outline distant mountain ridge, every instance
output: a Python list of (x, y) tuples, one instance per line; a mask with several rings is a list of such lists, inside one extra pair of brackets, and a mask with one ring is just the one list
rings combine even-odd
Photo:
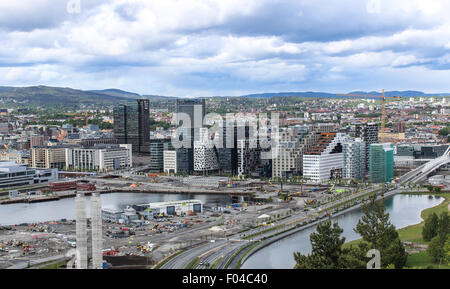
[[(21, 103), (31, 105), (53, 105), (57, 104), (66, 105), (94, 104), (111, 105), (116, 103), (129, 101), (133, 99), (144, 98), (152, 100), (172, 100), (180, 97), (153, 95), (141, 95), (137, 93), (112, 88), (101, 90), (83, 90), (68, 88), (44, 86), (16, 87), (4, 86), (0, 86), (0, 102), (9, 103), (7, 102)], [(325, 98), (341, 98), (344, 96), (339, 96), (334, 93), (318, 92), (307, 91), (309, 92), (286, 92), (250, 94), (236, 97), (249, 98), (263, 98), (286, 97)], [(386, 91), (386, 96), (420, 97), (443, 96), (450, 96), (450, 93), (427, 94), (419, 91)], [(381, 95), (381, 92), (371, 92), (355, 91), (348, 94), (364, 94)], [(228, 97), (226, 96), (213, 96), (216, 97)]]

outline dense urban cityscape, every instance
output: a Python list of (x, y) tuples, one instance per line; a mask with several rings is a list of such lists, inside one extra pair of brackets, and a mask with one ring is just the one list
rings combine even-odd
[(0, 269), (146, 269), (150, 272), (171, 272), (174, 285), (196, 288), (240, 285), (273, 287), (277, 275), (269, 269), (450, 269), (450, 142), (449, 23), (445, 13), (450, 7), (445, 1), (394, 4), (383, 0), (325, 2), (321, 1), (205, 1), (199, 0), (173, 1), (42, 1), (42, 5), (26, 0), (28, 9), (0, 2)]
[[(51, 108), (2, 108), (1, 206), (21, 210), (19, 220), (12, 219), (7, 209), (2, 217), (2, 266), (19, 268), (53, 266), (151, 268), (236, 268), (243, 265), (244, 257), (265, 247), (269, 241), (301, 230), (320, 219), (355, 209), (370, 195), (395, 194), (408, 191), (441, 194), (449, 189), (448, 154), (450, 106), (448, 97), (403, 97), (392, 100), (379, 100), (377, 95), (363, 97), (343, 96), (337, 98), (291, 97), (275, 98), (214, 98), (154, 100), (150, 98), (126, 99), (120, 104), (86, 108), (66, 107), (63, 112), (53, 112)], [(39, 219), (27, 213), (28, 209), (17, 204), (30, 204), (38, 207), (43, 201), (56, 206), (68, 197), (86, 204), (85, 195), (101, 195), (119, 194), (122, 201), (102, 208), (98, 214), (101, 237), (96, 238), (100, 255), (95, 262), (88, 266), (86, 233), (83, 241), (72, 219), (86, 219), (86, 212), (74, 211), (75, 204), (60, 215), (49, 215)], [(424, 250), (420, 243), (404, 239), (403, 243), (408, 253), (419, 254)], [(448, 160), (426, 172), (420, 171), (424, 166), (442, 158)], [(138, 203), (138, 194), (156, 194), (150, 203)], [(84, 260), (77, 256), (80, 242), (84, 242)], [(262, 134), (262, 123), (273, 122), (265, 128), (271, 133)], [(87, 224), (94, 234), (94, 218)], [(221, 112), (210, 117), (210, 111)], [(276, 122), (266, 116), (277, 117)]]

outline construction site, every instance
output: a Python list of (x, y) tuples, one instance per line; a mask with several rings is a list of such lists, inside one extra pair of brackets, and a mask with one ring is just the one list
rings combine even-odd
[[(12, 224), (0, 226), (0, 268), (44, 268), (58, 264), (63, 268), (135, 268), (151, 268), (161, 260), (177, 250), (203, 242), (209, 239), (228, 238), (244, 232), (259, 222), (274, 218), (280, 218), (293, 211), (305, 212), (338, 195), (357, 189), (343, 186), (317, 186), (293, 184), (273, 184), (269, 182), (253, 181), (251, 182), (229, 182), (220, 185), (225, 191), (232, 186), (233, 196), (229, 204), (221, 205), (211, 203), (202, 205), (201, 211), (194, 211), (154, 214), (150, 216), (137, 211), (137, 222), (110, 221), (104, 218), (101, 209), (101, 196), (95, 192), (90, 198), (90, 217), (85, 214), (89, 205), (86, 201), (84, 193), (78, 193), (75, 199), (76, 219), (65, 219), (39, 223)], [(107, 179), (108, 186), (113, 186), (113, 182), (122, 187), (128, 187), (136, 183), (118, 179)], [(129, 203), (129, 209), (143, 204)], [(159, 179), (155, 181), (152, 185), (161, 184)], [(173, 183), (177, 186), (176, 181), (167, 181)], [(239, 195), (236, 191), (245, 193)]]

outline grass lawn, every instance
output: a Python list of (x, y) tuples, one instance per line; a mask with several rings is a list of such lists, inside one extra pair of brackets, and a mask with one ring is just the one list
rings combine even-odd
[[(419, 224), (413, 225), (397, 230), (399, 234), (401, 240), (404, 241), (426, 244), (429, 243), (422, 239), (422, 231), (424, 224), (424, 220)], [(408, 255), (407, 263), (405, 267), (410, 268), (426, 268), (430, 266), (434, 268), (438, 268), (438, 264), (433, 264), (431, 257), (429, 257), (425, 251), (418, 253)], [(450, 193), (440, 193), (440, 194), (424, 192), (425, 193), (414, 193), (417, 194), (433, 195), (443, 197), (446, 199), (439, 205), (431, 208), (426, 209), (421, 212), (421, 218), (425, 220), (429, 216), (433, 213), (435, 213), (438, 215), (446, 211), (448, 212), (448, 207), (450, 203)], [(344, 244), (343, 247), (347, 248), (351, 246), (355, 246), (362, 241), (362, 239), (358, 239)], [(441, 264), (441, 268), (450, 269), (450, 265), (446, 264)], [(406, 194), (412, 194), (410, 193), (403, 193)]]
[(448, 264), (441, 264), (439, 267), (439, 264), (433, 263), (432, 258), (424, 251), (416, 254), (412, 254), (408, 256), (407, 262), (405, 267), (407, 268), (414, 269), (425, 269), (429, 268), (438, 269), (438, 268), (443, 269), (450, 269), (450, 265)]
[[(402, 228), (398, 230), (400, 238), (403, 241), (415, 242), (427, 244), (422, 238), (422, 231), (424, 224), (424, 220), (419, 224), (413, 225)], [(436, 213), (439, 216), (443, 212), (448, 212), (448, 208), (450, 201), (450, 193), (435, 194), (425, 193), (420, 194), (434, 195), (446, 198), (440, 205), (427, 209), (423, 210), (421, 214), (422, 219), (426, 220), (432, 213)]]
[(66, 267), (67, 261), (62, 261), (58, 262), (54, 263), (56, 262), (51, 263), (50, 261), (50, 264), (40, 268), (41, 269), (65, 269)]

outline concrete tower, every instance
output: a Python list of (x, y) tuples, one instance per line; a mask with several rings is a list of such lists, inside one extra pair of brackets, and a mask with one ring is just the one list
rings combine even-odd
[(76, 269), (87, 269), (87, 231), (86, 226), (87, 228), (86, 217), (86, 198), (84, 193), (78, 193), (75, 199), (76, 211)]
[(103, 264), (102, 245), (102, 228), (101, 205), (101, 198), (99, 193), (93, 193), (91, 197), (91, 206), (92, 228), (92, 256), (93, 264), (92, 269), (101, 269)]

